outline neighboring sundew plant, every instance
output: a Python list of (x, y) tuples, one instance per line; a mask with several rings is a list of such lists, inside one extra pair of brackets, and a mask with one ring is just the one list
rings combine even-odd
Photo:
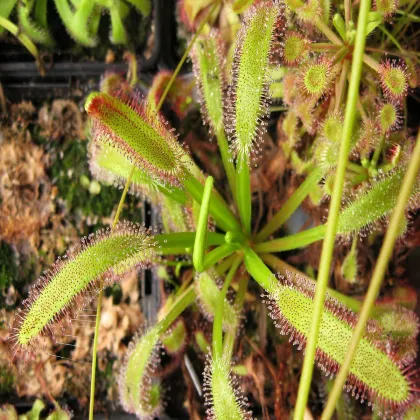
[(387, 60), (381, 64), (378, 71), (380, 76), (381, 85), (385, 96), (389, 99), (397, 103), (399, 102), (406, 96), (408, 88), (408, 83), (405, 65), (400, 62)]
[(318, 99), (327, 96), (330, 92), (333, 80), (332, 64), (326, 57), (321, 57), (315, 61), (306, 63), (302, 68), (299, 81), (299, 88), (303, 90), (306, 94), (308, 96), (314, 99)]
[(282, 43), (282, 58), (286, 65), (291, 66), (298, 64), (305, 59), (309, 49), (309, 40), (305, 39), (303, 35), (298, 32), (291, 31), (286, 34)]
[[(233, 45), (226, 45), (222, 25), (217, 31), (216, 13), (231, 5), (209, 0), (197, 3), (184, 0), (181, 7), (192, 16), (197, 29), (183, 56), (192, 58), (204, 122), (210, 127), (210, 136), (216, 136), (226, 177), (203, 176), (159, 111), (184, 61), (171, 75), (165, 74), (165, 92), (159, 82), (149, 94), (154, 106), (133, 94), (133, 87), (110, 76), (104, 93), (91, 93), (84, 106), (93, 123), (89, 159), (93, 176), (124, 189), (114, 220), (115, 228), (92, 239), (56, 265), (29, 298), (12, 335), (17, 350), (32, 347), (66, 317), (72, 302), (82, 298), (93, 299), (99, 290), (135, 266), (159, 259), (160, 266), (174, 267), (175, 281), (163, 276), (173, 290), (159, 316), (159, 322), (137, 334), (128, 349), (118, 385), (123, 407), (140, 418), (150, 418), (162, 412), (160, 377), (165, 367), (158, 358), (163, 347), (167, 357), (179, 364), (192, 336), (207, 360), (203, 377), (208, 419), (249, 419), (259, 397), (266, 414), (282, 418), (280, 403), (299, 420), (314, 407), (307, 400), (315, 361), (328, 378), (337, 375), (337, 385), (332, 387), (322, 420), (331, 419), (343, 386), (359, 401), (366, 402), (380, 416), (399, 420), (420, 399), (417, 373), (413, 365), (417, 351), (418, 318), (410, 310), (376, 308), (370, 311), (379, 293), (396, 240), (410, 230), (410, 220), (419, 206), (420, 135), (415, 146), (409, 130), (404, 128), (408, 77), (404, 63), (390, 60), (378, 61), (389, 29), (382, 24), (392, 12), (386, 2), (377, 2), (372, 15), (368, 1), (339, 4), (317, 1), (288, 0), (286, 9), (280, 1), (234, 2), (235, 11), (245, 11)], [(275, 364), (283, 356), (277, 335), (263, 328), (264, 308), (248, 281), (252, 277), (264, 291), (264, 299), (280, 332), (306, 353), (295, 407), (280, 398), (283, 380), (279, 381)], [(259, 191), (259, 172), (252, 173), (251, 160), (264, 151), (264, 160), (272, 156), (262, 148), (270, 111), (284, 111), (276, 126), (279, 139), (274, 164), (281, 166), (281, 196)], [(151, 237), (135, 224), (116, 225), (127, 193), (140, 194), (160, 211), (164, 232)], [(233, 374), (232, 360), (252, 371), (246, 362), (255, 360), (256, 336), (268, 342), (269, 354), (262, 345), (258, 353), (271, 375), (253, 374), (266, 379), (249, 404)], [(315, 227), (288, 235), (284, 225), (308, 197)], [(310, 273), (319, 272), (317, 283), (283, 260), (291, 256), (282, 252), (298, 249), (324, 239), (319, 268), (311, 262), (319, 259), (315, 249), (292, 255)], [(93, 359), (90, 420), (93, 416), (97, 345), (101, 302), (98, 298)], [(370, 283), (363, 303), (326, 286), (343, 284), (354, 293)], [(276, 89), (276, 100), (283, 96), (283, 104), (270, 108), (269, 91), (272, 74), (283, 79), (281, 89)], [(258, 313), (258, 327), (249, 324), (238, 335), (244, 307), (254, 322)], [(324, 212), (316, 206), (326, 195), (331, 202), (326, 223), (322, 223)], [(358, 261), (363, 257), (376, 262), (373, 272)], [(263, 400), (269, 387), (275, 389), (275, 398)], [(283, 360), (283, 378), (287, 378), (289, 363)], [(275, 205), (265, 208), (264, 193)], [(373, 29), (380, 27), (384, 36), (376, 37)], [(378, 257), (378, 246), (386, 229), (386, 235)], [(398, 15), (403, 28), (408, 15)], [(180, 318), (182, 311), (192, 306), (187, 316)], [(202, 384), (192, 375), (198, 392)], [(217, 165), (219, 156), (212, 155), (210, 161)], [(259, 201), (253, 201), (250, 182)], [(365, 49), (367, 35), (373, 47)], [(287, 183), (291, 173), (300, 175)], [(121, 3), (115, 10), (124, 15)], [(401, 50), (397, 56), (409, 56)], [(123, 93), (115, 93), (119, 84)], [(224, 194), (218, 191), (221, 182)]]
[[(109, 13), (111, 28), (109, 34), (110, 41), (114, 44), (128, 44), (128, 36), (123, 21), (135, 10), (145, 17), (149, 16), (151, 9), (151, 0), (145, 0), (110, 1), (96, 0), (80, 0), (76, 1), (62, 0), (54, 0), (55, 7), (61, 20), (71, 37), (78, 43), (86, 47), (95, 47), (99, 41), (97, 35), (102, 15), (105, 11)], [(8, 17), (12, 12), (14, 8), (16, 9), (20, 27), (25, 34), (34, 42), (48, 46), (54, 45), (54, 40), (48, 29), (47, 14), (49, 4), (48, 0), (5, 0), (2, 4), (2, 16)]]
[(378, 114), (378, 124), (382, 133), (386, 134), (390, 134), (390, 132), (398, 129), (401, 124), (401, 118), (400, 111), (397, 106), (389, 102), (386, 102), (379, 107)]
[(142, 226), (128, 222), (119, 223), (113, 230), (102, 230), (83, 239), (79, 245), (69, 250), (63, 257), (59, 258), (53, 266), (41, 276), (31, 289), (29, 296), (23, 303), (23, 309), (18, 310), (17, 324), (13, 329), (11, 337), (14, 343), (15, 351), (34, 352), (43, 348), (43, 336), (52, 336), (61, 335), (66, 322), (70, 323), (78, 317), (78, 312), (94, 299), (101, 288), (109, 285), (121, 278), (126, 273), (136, 267), (145, 266), (153, 259), (154, 251), (154, 240)]

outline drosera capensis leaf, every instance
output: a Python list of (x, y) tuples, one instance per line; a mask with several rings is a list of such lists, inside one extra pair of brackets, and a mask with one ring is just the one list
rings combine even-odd
[(223, 41), (219, 32), (213, 29), (207, 36), (202, 35), (198, 37), (191, 53), (195, 78), (199, 89), (202, 114), (204, 118), (214, 132), (217, 133), (224, 125), (224, 111), (223, 92), (226, 86), (226, 82), (223, 65), (224, 55), (224, 50)]
[[(385, 221), (394, 208), (396, 204), (401, 183), (404, 177), (405, 171), (405, 167), (399, 167), (376, 181), (373, 185), (358, 193), (342, 210), (339, 215), (337, 233), (346, 236), (356, 233), (364, 233), (375, 227), (379, 221)], [(407, 209), (417, 208), (420, 191), (418, 184), (414, 186)]]
[(253, 152), (258, 153), (260, 144), (266, 127), (263, 119), (269, 112), (270, 101), (269, 97), (270, 71), (270, 63), (274, 52), (279, 49), (278, 37), (282, 34), (282, 25), (283, 7), (279, 1), (272, 2), (262, 1), (250, 8), (247, 12), (238, 34), (237, 41), (235, 45), (234, 61), (232, 70), (233, 74), (233, 82), (229, 89), (228, 100), (228, 131), (232, 145), (232, 149), (238, 160), (249, 157)]
[(153, 379), (152, 376), (160, 361), (159, 352), (161, 345), (159, 339), (159, 332), (157, 326), (145, 332), (139, 332), (131, 342), (128, 349), (119, 378), (119, 387), (120, 401), (125, 411), (135, 414), (139, 419), (153, 419), (160, 411), (162, 407), (160, 403), (161, 395), (160, 387), (157, 379)]
[[(348, 376), (345, 389), (362, 402), (367, 401), (369, 405), (389, 413), (400, 415), (417, 397), (413, 368), (402, 365), (387, 352), (387, 341), (379, 341), (380, 326), (374, 321), (369, 321), (367, 332), (360, 342)], [(291, 275), (275, 277), (252, 250), (246, 249), (245, 254), (245, 263), (249, 272), (268, 293), (264, 297), (270, 311), (270, 315), (282, 335), (288, 335), (290, 341), (300, 350), (305, 347), (311, 324), (314, 302), (315, 285), (303, 278)], [(328, 378), (337, 373), (346, 354), (358, 316), (341, 303), (327, 294), (322, 314), (315, 358), (318, 365)]]
[[(126, 411), (137, 415), (137, 418), (151, 420), (158, 416), (162, 407), (160, 403), (161, 397), (161, 391), (160, 384), (154, 374), (160, 362), (160, 352), (162, 345), (161, 339), (163, 339), (173, 352), (182, 350), (182, 348), (173, 348), (174, 344), (179, 344), (179, 338), (187, 336), (177, 329), (177, 320), (181, 313), (195, 301), (195, 289), (190, 285), (179, 294), (171, 295), (168, 300), (170, 309), (165, 308), (165, 313), (158, 323), (151, 328), (140, 330), (130, 344), (119, 376), (119, 392), (122, 405)], [(177, 331), (175, 340), (167, 341), (167, 333)]]
[[(42, 335), (47, 334), (54, 336), (54, 326), (57, 321), (64, 320), (71, 323), (70, 312), (75, 305), (82, 310), (86, 305), (86, 301), (90, 302), (96, 295), (101, 282), (106, 286), (118, 280), (129, 271), (136, 267), (146, 266), (153, 259), (155, 242), (142, 225), (126, 222), (120, 222), (113, 230), (105, 229), (82, 239), (81, 243), (68, 251), (63, 257), (57, 259), (54, 265), (40, 277), (31, 290), (28, 297), (23, 304), (23, 309), (18, 309), (18, 315), (17, 326), (12, 329), (10, 338), (15, 342), (15, 351), (22, 350), (27, 351), (42, 347)], [(77, 311), (73, 315), (73, 319), (77, 318)]]
[(86, 111), (93, 120), (92, 138), (100, 137), (101, 141), (107, 140), (113, 147), (118, 148), (127, 158), (133, 164), (149, 174), (152, 178), (156, 178), (159, 182), (177, 186), (181, 185), (185, 170), (184, 166), (186, 153), (177, 141), (172, 129), (168, 129), (168, 124), (161, 115), (152, 110), (149, 104), (144, 100), (117, 98), (104, 93), (95, 92), (90, 94), (85, 104)]
[[(405, 167), (401, 166), (378, 178), (373, 185), (367, 187), (358, 192), (354, 197), (345, 204), (338, 217), (338, 221), (337, 234), (345, 238), (357, 235), (365, 236), (369, 232), (376, 229), (382, 223), (387, 221), (389, 215), (395, 206), (400, 186), (405, 173)], [(326, 231), (326, 225), (320, 225), (302, 232), (256, 245), (254, 248), (258, 252), (277, 252), (299, 248), (323, 239)], [(420, 186), (418, 182), (414, 185), (406, 210), (412, 210), (418, 208), (420, 195)], [(401, 224), (400, 234), (403, 235), (406, 230), (406, 223), (404, 219)]]
[(226, 77), (225, 73), (226, 61), (226, 55), (222, 37), (219, 31), (214, 29), (206, 36), (200, 36), (197, 40), (191, 54), (196, 82), (200, 93), (201, 111), (204, 118), (216, 136), (220, 152), (232, 194), (235, 196), (236, 192), (235, 171), (231, 152), (225, 134), (224, 111), (225, 106), (223, 97), (226, 86)]
[[(130, 98), (124, 99), (123, 94), (120, 99), (104, 93), (95, 92), (90, 94), (85, 104), (85, 109), (93, 121), (92, 134), (93, 141), (97, 138), (108, 143), (119, 150), (132, 164), (150, 175), (158, 183), (167, 186), (184, 187), (197, 202), (201, 203), (203, 192), (203, 185), (192, 174), (201, 177), (201, 173), (195, 174), (197, 168), (177, 140), (175, 135), (161, 115), (156, 113), (146, 101)], [(226, 204), (219, 195), (213, 192), (209, 210), (219, 227), (225, 230), (236, 230), (240, 228), (238, 221)]]
[(382, 15), (384, 20), (386, 20), (390, 18), (396, 11), (399, 3), (398, 0), (375, 0), (373, 1), (374, 9)]
[(145, 17), (149, 16), (151, 12), (152, 6), (151, 0), (126, 0), (131, 4)]
[[(212, 270), (208, 270), (201, 273), (197, 274), (195, 282), (195, 288), (197, 299), (197, 303), (201, 311), (207, 320), (213, 320), (217, 305), (218, 299), (221, 293), (221, 291), (217, 283), (217, 276)], [(235, 328), (239, 321), (239, 314), (235, 307), (226, 299), (225, 300), (223, 311), (223, 330), (227, 331)]]
[[(95, 141), (91, 141), (89, 146), (90, 158), (89, 163), (90, 171), (94, 177), (100, 181), (112, 184), (120, 188), (124, 186), (131, 169), (130, 161), (116, 148), (106, 142), (96, 139)], [(136, 195), (146, 198), (153, 203), (158, 202), (157, 189), (157, 183), (143, 171), (139, 168), (135, 168), (130, 185), (130, 192)]]
[(209, 407), (206, 411), (206, 418), (209, 420), (252, 420), (252, 413), (249, 409), (249, 405), (246, 399), (243, 395), (238, 381), (232, 372), (232, 368), (229, 361), (224, 357), (213, 359), (208, 355), (204, 372), (204, 388), (206, 405)]
[(162, 196), (160, 202), (160, 217), (163, 227), (163, 228), (166, 233), (175, 232), (186, 232), (191, 230), (188, 221), (188, 215), (186, 210), (183, 205), (166, 196)]
[(381, 315), (378, 319), (379, 324), (381, 328), (381, 338), (385, 340), (390, 338), (387, 350), (390, 353), (403, 365), (410, 365), (415, 361), (417, 354), (418, 347), (417, 342), (417, 338), (419, 330), (419, 319), (416, 313), (403, 307), (396, 305)]
[(272, 2), (262, 1), (248, 10), (237, 36), (232, 69), (233, 77), (232, 83), (229, 88), (227, 104), (227, 131), (230, 137), (232, 151), (237, 160), (236, 193), (236, 201), (245, 234), (250, 234), (252, 214), (249, 165), (251, 155), (257, 155), (261, 149), (262, 137), (266, 129), (266, 122), (264, 118), (269, 114), (270, 96), (269, 88), (270, 84), (271, 60), (274, 53), (279, 47), (278, 37), (281, 33), (283, 10), (281, 4), (277, 1)]
[[(94, 177), (100, 181), (111, 184), (118, 188), (123, 188), (131, 171), (132, 165), (129, 159), (117, 148), (105, 141), (101, 141), (98, 136), (95, 141), (91, 141), (89, 145), (89, 163), (90, 171)], [(135, 166), (129, 189), (130, 193), (140, 197), (154, 204), (160, 204), (162, 200), (162, 194), (167, 196), (181, 204), (185, 204), (186, 200), (185, 192), (173, 186), (168, 187), (160, 183), (143, 170)]]

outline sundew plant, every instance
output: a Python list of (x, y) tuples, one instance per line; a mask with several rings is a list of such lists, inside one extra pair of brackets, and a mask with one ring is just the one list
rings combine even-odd
[[(14, 357), (35, 357), (49, 339), (57, 340), (91, 302), (96, 301), (96, 326), (92, 352), (92, 370), (89, 418), (93, 419), (98, 336), (103, 290), (134, 269), (176, 265), (178, 270), (190, 268), (191, 274), (169, 297), (161, 310), (158, 322), (139, 331), (129, 346), (118, 380), (121, 406), (127, 411), (147, 420), (164, 412), (165, 390), (158, 374), (162, 353), (179, 356), (193, 339), (181, 315), (188, 307), (195, 307), (212, 326), (212, 333), (195, 332), (196, 347), (207, 353), (202, 384), (207, 419), (254, 419), (256, 408), (243, 392), (240, 377), (247, 373), (236, 354), (238, 333), (244, 334), (244, 312), (250, 296), (263, 302), (279, 334), (305, 353), (293, 415), (296, 420), (304, 419), (315, 365), (332, 381), (321, 418), (333, 418), (343, 389), (381, 418), (401, 419), (420, 402), (417, 370), (413, 364), (416, 357), (417, 317), (407, 309), (395, 308), (372, 312), (396, 242), (410, 229), (410, 214), (420, 206), (420, 136), (416, 142), (405, 125), (405, 97), (416, 84), (416, 55), (403, 49), (397, 38), (409, 13), (397, 9), (397, 2), (384, 0), (336, 3), (322, 0), (281, 0), (233, 1), (230, 7), (241, 14), (231, 47), (214, 24), (223, 2), (206, 2), (184, 56), (159, 99), (141, 97), (132, 87), (115, 91), (104, 82), (100, 92), (91, 92), (84, 105), (91, 122), (90, 166), (93, 176), (124, 190), (111, 227), (87, 238), (55, 263), (35, 284), (17, 315), (10, 334)], [(228, 186), (221, 191), (211, 175), (203, 174), (160, 110), (187, 56), (191, 58), (204, 124), (208, 127), (209, 139), (216, 139)], [(252, 204), (251, 174), (263, 150), (268, 118), (280, 99), (283, 103), (279, 129), (282, 134), (281, 151), (302, 181), (275, 215), (266, 214), (261, 227)], [(344, 277), (351, 283), (357, 275), (358, 244), (373, 231), (385, 233), (363, 303), (328, 287), (334, 248), (344, 243), (352, 246), (342, 262)], [(330, 206), (325, 223), (287, 236), (282, 228), (307, 197), (319, 197)], [(150, 202), (161, 214), (163, 232), (119, 219), (126, 195), (135, 194)], [(322, 240), (322, 250), (316, 280), (282, 260), (282, 253), (304, 247)], [(387, 56), (376, 43), (378, 30), (393, 41), (398, 53)], [(388, 22), (395, 16), (397, 29), (390, 34)], [(58, 10), (63, 19), (67, 13), (65, 0)], [(81, 1), (75, 15), (86, 7)], [(412, 2), (404, 2), (411, 11)]]

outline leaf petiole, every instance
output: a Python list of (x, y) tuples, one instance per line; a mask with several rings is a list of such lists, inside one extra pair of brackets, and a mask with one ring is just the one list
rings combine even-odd
[(203, 193), (200, 209), (199, 217), (196, 228), (196, 233), (194, 245), (193, 256), (193, 263), (196, 270), (200, 272), (203, 271), (204, 254), (207, 246), (208, 217), (209, 209), (209, 205), (211, 196), (211, 192), (213, 187), (213, 177), (209, 176), (206, 180)]

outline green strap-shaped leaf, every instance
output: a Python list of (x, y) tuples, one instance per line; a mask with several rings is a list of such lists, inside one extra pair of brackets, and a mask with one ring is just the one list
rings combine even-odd
[(136, 414), (140, 418), (144, 417), (148, 418), (158, 414), (160, 406), (160, 388), (157, 382), (152, 383), (152, 377), (153, 371), (159, 360), (159, 334), (156, 327), (143, 334), (138, 334), (130, 344), (119, 379), (119, 390), (121, 403), (125, 411)]
[(38, 280), (24, 305), (24, 309), (20, 314), (20, 324), (14, 337), (17, 345), (23, 348), (28, 348), (32, 341), (45, 331), (50, 330), (56, 319), (65, 314), (75, 300), (93, 292), (99, 281), (107, 283), (117, 280), (128, 271), (137, 266), (148, 263), (153, 257), (154, 242), (141, 225), (126, 222), (118, 224), (114, 230), (101, 231), (82, 240), (81, 244), (70, 250), (63, 258), (59, 258), (53, 266)]
[(82, 45), (89, 47), (92, 47), (96, 45), (97, 41), (88, 31), (88, 18), (96, 2), (89, 0), (82, 0), (76, 13), (73, 12), (67, 0), (54, 0), (58, 13), (67, 30), (73, 39)]
[(131, 4), (145, 17), (149, 16), (152, 8), (151, 0), (126, 0)]
[[(2, 6), (0, 9), (0, 17), (2, 17), (6, 19), (8, 19), (17, 2), (17, 0), (3, 0), (2, 2)], [(4, 31), (4, 28), (0, 26), (0, 35), (2, 35)]]
[[(339, 216), (337, 232), (340, 234), (347, 235), (354, 233), (358, 233), (373, 226), (380, 221), (385, 219), (395, 207), (399, 191), (405, 172), (404, 168), (399, 168), (389, 175), (375, 182), (372, 187), (358, 194), (341, 212)], [(411, 204), (415, 202), (419, 194), (419, 187), (417, 184), (413, 189), (411, 197)], [(410, 209), (410, 201), (408, 207)]]
[[(21, 0), (18, 4), (18, 9), (19, 22), (24, 31), (34, 42), (47, 45), (52, 45), (54, 42), (51, 36), (48, 31), (48, 26), (43, 26), (37, 22), (32, 20), (31, 13), (33, 12), (34, 4), (34, 0)], [(46, 19), (46, 7), (42, 10), (45, 14), (45, 16), (39, 16), (44, 22)], [(39, 9), (38, 7), (38, 14), (40, 14)]]
[[(411, 389), (410, 379), (406, 369), (400, 367), (386, 351), (385, 343), (378, 343), (375, 333), (380, 331), (376, 323), (371, 322), (368, 326), (372, 339), (366, 336), (360, 340), (347, 382), (348, 389), (354, 390), (353, 395), (362, 400), (368, 400), (376, 404), (379, 409), (390, 409), (394, 413), (398, 413), (406, 407), (406, 403), (413, 400), (415, 391)], [(244, 260), (248, 271), (252, 276), (268, 293), (267, 302), (271, 317), (282, 334), (290, 335), (292, 343), (300, 349), (304, 348), (311, 326), (314, 303), (313, 299), (314, 295), (315, 285), (302, 278), (294, 277), (276, 279), (270, 271), (253, 251), (247, 248), (245, 252)], [(317, 344), (316, 360), (323, 371), (329, 376), (333, 376), (338, 370), (345, 357), (357, 320), (357, 316), (340, 302), (327, 295), (321, 319), (320, 329)]]
[(205, 396), (207, 403), (210, 407), (207, 411), (208, 418), (216, 420), (252, 420), (252, 412), (248, 410), (248, 404), (240, 391), (239, 383), (236, 378), (232, 375), (230, 364), (223, 357), (216, 360), (209, 359), (204, 372), (204, 382), (206, 391)]
[(252, 7), (247, 13), (238, 35), (235, 51), (233, 70), (233, 84), (229, 92), (229, 129), (234, 150), (239, 157), (249, 156), (252, 151), (256, 148), (263, 135), (265, 127), (262, 123), (262, 119), (269, 111), (269, 98), (268, 98), (270, 59), (276, 44), (276, 37), (280, 18), (282, 14), (281, 6), (277, 1), (273, 2), (263, 1)]
[[(89, 144), (90, 160), (90, 170), (93, 176), (100, 181), (110, 183), (120, 188), (124, 188), (132, 167), (131, 163), (121, 151), (105, 141), (101, 141), (99, 136)], [(158, 183), (158, 180), (153, 178), (144, 171), (136, 167), (132, 176), (129, 192), (139, 196), (154, 204), (161, 204), (161, 194), (168, 196), (168, 199), (174, 200), (178, 203), (185, 204), (187, 199), (186, 198), (185, 192), (175, 187), (166, 188), (165, 186)]]
[(223, 102), (223, 92), (226, 85), (223, 66), (223, 41), (221, 38), (220, 33), (214, 30), (207, 36), (200, 36), (197, 40), (191, 54), (196, 81), (198, 85), (201, 97), (202, 113), (205, 119), (216, 134), (224, 126), (223, 118), (224, 109)]

